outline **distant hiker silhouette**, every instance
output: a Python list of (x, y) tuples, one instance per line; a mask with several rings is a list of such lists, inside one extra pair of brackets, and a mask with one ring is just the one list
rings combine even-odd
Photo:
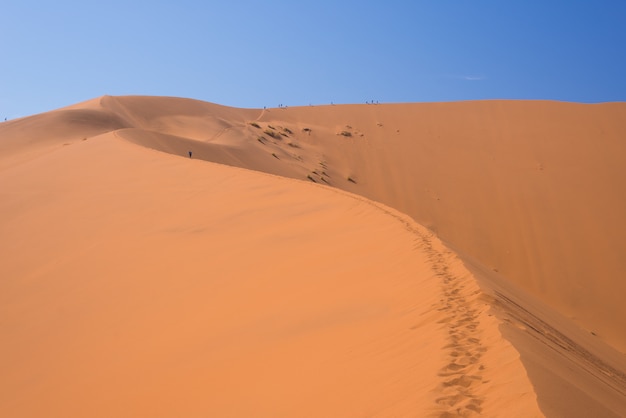
[(192, 158), (192, 151), (189, 151), (188, 154), (189, 154), (189, 158)]

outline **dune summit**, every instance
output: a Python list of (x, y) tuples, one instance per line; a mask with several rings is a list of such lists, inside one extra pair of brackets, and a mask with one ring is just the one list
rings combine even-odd
[(624, 249), (626, 201), (621, 190), (626, 182), (626, 103), (586, 105), (569, 103), (500, 101), (421, 104), (317, 106), (258, 110), (233, 108), (179, 98), (106, 96), (59, 110), (0, 124), (0, 298), (2, 347), (0, 351), (0, 414), (10, 416), (457, 416), (619, 416), (626, 412), (626, 309), (621, 300), (626, 291)]

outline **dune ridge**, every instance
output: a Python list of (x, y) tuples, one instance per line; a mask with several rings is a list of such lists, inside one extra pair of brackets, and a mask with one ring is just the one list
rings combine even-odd
[[(534, 385), (542, 411), (549, 416), (588, 416), (590, 412), (606, 416), (618, 416), (626, 409), (625, 308), (620, 300), (626, 285), (619, 278), (626, 267), (623, 260), (626, 202), (618, 191), (626, 181), (623, 157), (626, 153), (626, 103), (588, 105), (537, 101), (495, 101), (416, 104), (317, 106), (270, 109), (237, 109), (187, 99), (129, 96), (105, 97), (0, 125), (0, 164), (0, 173), (56, 153), (66, 146), (102, 140), (110, 135), (144, 147), (186, 158), (191, 150), (193, 158), (327, 185), (388, 205), (426, 226), (462, 257), (471, 272), (481, 280), (482, 292), (468, 293), (457, 287), (459, 277), (448, 274), (447, 252), (434, 251), (423, 241), (422, 248), (431, 258), (431, 268), (446, 286), (441, 301), (447, 310), (448, 364), (462, 372), (457, 378), (445, 364), (439, 373), (460, 384), (444, 385), (436, 402), (442, 414), (455, 413), (460, 404), (467, 412), (494, 411), (466, 377), (481, 366), (471, 329), (479, 318), (492, 320), (473, 300), (480, 296), (500, 318), (485, 328), (497, 327), (515, 345)], [(455, 362), (453, 346), (463, 340), (469, 354), (463, 364)], [(576, 402), (560, 402), (563, 397), (576, 397)]]

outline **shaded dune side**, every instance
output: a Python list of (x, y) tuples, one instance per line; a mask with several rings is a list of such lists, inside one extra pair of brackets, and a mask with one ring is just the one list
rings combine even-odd
[(109, 112), (101, 108), (90, 109), (76, 108), (59, 110), (6, 122), (0, 126), (0, 153), (3, 157), (0, 163), (0, 167), (28, 160), (72, 143), (103, 133), (131, 126), (123, 118), (113, 112)]
[(120, 97), (105, 96), (101, 98), (101, 107), (124, 117), (132, 127), (183, 137), (200, 141), (214, 141), (230, 129), (244, 127), (247, 120), (260, 114), (258, 110), (233, 108), (189, 99), (177, 98), (166, 98), (156, 101), (149, 97), (138, 96)]
[(317, 416), (540, 416), (533, 392), (515, 350), (502, 338), (475, 281), (460, 262), (433, 234), (397, 211), (344, 192), (243, 170), (179, 159), (137, 147), (109, 132), (0, 172), (4, 197), (0, 202), (0, 248), (7, 258), (0, 266), (0, 306), (3, 312), (0, 334), (7, 338), (1, 347), (0, 412), (11, 417), (48, 416)]

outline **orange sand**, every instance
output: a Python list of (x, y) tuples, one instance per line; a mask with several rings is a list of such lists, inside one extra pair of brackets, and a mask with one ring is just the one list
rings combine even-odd
[[(0, 335), (5, 343), (0, 349), (0, 416), (541, 416), (620, 416), (626, 409), (625, 308), (619, 299), (626, 289), (622, 280), (626, 201), (618, 191), (625, 181), (626, 104), (585, 105), (543, 102), (479, 102), (430, 104), (329, 106), (260, 110), (235, 109), (185, 99), (107, 96), (60, 110), (0, 124), (0, 313)], [(401, 213), (430, 228), (463, 258), (465, 265), (430, 232)], [(223, 164), (304, 180), (296, 181), (233, 168)]]

